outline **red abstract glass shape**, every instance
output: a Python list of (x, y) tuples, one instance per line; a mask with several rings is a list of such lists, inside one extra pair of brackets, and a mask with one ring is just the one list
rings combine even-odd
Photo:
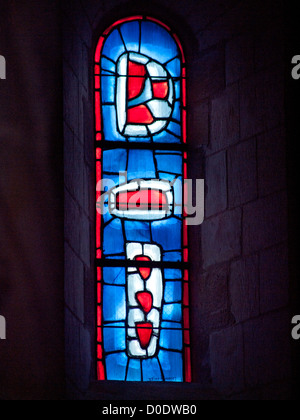
[(167, 81), (163, 81), (165, 82), (152, 82), (153, 92), (153, 94), (154, 98), (159, 99), (166, 99), (169, 93), (169, 86)]
[[(139, 272), (141, 276), (144, 280), (146, 280), (150, 277), (152, 269), (148, 267), (138, 267)], [(138, 256), (134, 259), (137, 261), (146, 262), (150, 262), (151, 260), (149, 257), (145, 256)]]
[(139, 96), (142, 92), (145, 84), (147, 71), (145, 65), (131, 61), (129, 59), (128, 66), (128, 99), (130, 100), (135, 98)]
[(137, 333), (140, 344), (142, 349), (147, 349), (149, 345), (153, 332), (153, 325), (150, 323), (137, 323), (136, 326)]
[[(152, 308), (153, 304), (153, 298), (151, 293), (149, 292), (140, 292), (136, 294), (136, 298), (139, 303), (146, 314), (148, 314)], [(150, 272), (152, 271), (150, 270), (149, 270)]]
[(168, 202), (167, 198), (166, 193), (160, 190), (150, 189), (145, 189), (143, 190), (134, 191), (128, 192), (124, 192), (117, 194), (116, 203), (117, 210), (123, 211), (132, 210), (167, 210)]
[(134, 107), (128, 108), (127, 117), (127, 123), (130, 124), (151, 124), (155, 121), (150, 111), (146, 105), (140, 105)]

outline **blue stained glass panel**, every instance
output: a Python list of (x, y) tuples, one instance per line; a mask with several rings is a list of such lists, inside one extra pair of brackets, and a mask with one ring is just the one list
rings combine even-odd
[(127, 241), (138, 242), (151, 242), (151, 238), (150, 225), (151, 224), (143, 222), (125, 221), (125, 227), (126, 237)]
[(131, 149), (133, 150), (129, 150), (128, 173), (128, 180), (139, 179), (156, 179), (156, 170), (153, 157), (153, 152), (149, 150), (137, 150)]
[[(174, 40), (168, 32), (163, 28), (154, 23), (150, 22), (143, 22), (142, 26), (141, 35), (141, 54), (149, 56), (161, 63), (164, 63), (179, 55), (179, 50)], [(159, 44), (159, 48), (157, 47)]]
[(141, 363), (139, 360), (131, 359), (129, 361), (128, 373), (127, 374), (127, 381), (141, 381)]
[(162, 329), (182, 329), (182, 325), (181, 323), (169, 322), (163, 321), (161, 325)]
[(117, 130), (116, 112), (115, 107), (114, 105), (103, 105), (102, 107), (103, 119), (103, 123), (104, 139), (110, 141), (126, 141), (126, 138), (120, 134)]
[(181, 75), (181, 62), (179, 58), (177, 58), (173, 60), (166, 64), (166, 66), (165, 66), (168, 71), (173, 78), (179, 78)]
[[(156, 143), (168, 143), (179, 144), (181, 143), (181, 139), (169, 133), (164, 130), (160, 133), (153, 136), (153, 141)], [(166, 128), (168, 129), (168, 125)]]
[(115, 29), (108, 37), (105, 43), (101, 54), (109, 58), (115, 62), (125, 51), (125, 48), (120, 35), (118, 29)]
[(166, 280), (171, 280), (176, 279), (180, 280), (182, 277), (182, 271), (177, 269), (165, 269), (164, 271), (164, 275)]
[(161, 347), (166, 348), (164, 349), (178, 350), (182, 350), (183, 342), (182, 330), (175, 330), (171, 329), (173, 330), (162, 330), (161, 332), (160, 343)]
[(125, 268), (115, 267), (104, 267), (103, 270), (103, 275), (104, 281), (106, 284), (117, 285), (125, 285), (126, 279), (126, 275)]
[(127, 157), (127, 151), (123, 149), (116, 149), (112, 150), (108, 150), (103, 152), (103, 171), (106, 172), (110, 172), (117, 173), (121, 172), (126, 171)]
[(104, 322), (113, 321), (120, 321), (125, 320), (126, 316), (126, 297), (125, 288), (120, 286), (111, 286), (103, 285), (103, 312)]
[(152, 224), (152, 233), (153, 241), (161, 245), (165, 251), (169, 251), (179, 249), (181, 249), (181, 230), (182, 222), (174, 218), (170, 218), (165, 220), (154, 222)]
[(130, 51), (138, 52), (139, 48), (139, 44), (138, 41), (140, 37), (140, 26), (139, 22), (130, 22), (123, 24), (120, 29), (125, 43), (126, 45), (127, 50)]
[(111, 326), (103, 328), (104, 346), (104, 348), (105, 352), (109, 352), (120, 351), (126, 350), (126, 339), (125, 326), (124, 324), (124, 328), (120, 328), (117, 324), (115, 329)]
[(153, 358), (151, 359), (145, 360), (142, 362), (143, 370), (143, 377), (144, 381), (163, 381), (161, 371), (157, 358)]
[(167, 304), (163, 306), (163, 314), (162, 316), (163, 320), (168, 321), (181, 322), (182, 318), (182, 309), (181, 304)]
[(164, 261), (173, 262), (180, 262), (182, 259), (182, 253), (180, 252), (164, 252), (164, 256), (163, 259)]
[(167, 129), (176, 136), (181, 136), (181, 128), (180, 124), (178, 124), (174, 122), (171, 121), (169, 124)]
[(101, 69), (103, 70), (107, 70), (107, 71), (115, 73), (116, 67), (116, 65), (111, 61), (104, 57), (102, 57), (101, 62)]
[(102, 101), (103, 105), (104, 105), (108, 103), (114, 103), (115, 87), (115, 76), (102, 76), (101, 83), (101, 89)]
[(182, 357), (181, 353), (178, 353), (169, 351), (161, 350), (159, 353), (158, 357), (162, 366), (163, 370), (164, 370), (165, 380), (177, 382), (182, 382), (183, 380), (183, 372)]
[[(172, 113), (172, 118), (176, 120), (180, 123), (181, 119), (181, 105), (179, 101), (176, 101), (174, 106), (173, 115)], [(172, 131), (172, 125), (170, 124), (168, 128), (168, 129)], [(180, 130), (179, 133), (178, 135), (180, 135)], [(176, 133), (177, 135), (177, 132)]]
[(166, 303), (180, 302), (182, 298), (182, 285), (180, 281), (174, 282), (168, 281), (167, 283), (166, 281), (165, 287), (164, 298)]
[(183, 164), (181, 156), (169, 155), (160, 155), (156, 154), (157, 165), (158, 167), (158, 171), (166, 172), (170, 172), (178, 174), (182, 174), (182, 168)]
[(103, 241), (103, 250), (105, 255), (109, 255), (118, 254), (124, 252), (124, 240), (121, 221), (120, 219), (114, 219), (104, 228)]
[(127, 364), (128, 363), (128, 359), (127, 355), (123, 352), (122, 353), (118, 353), (109, 355), (106, 356), (106, 364), (107, 378), (108, 380), (125, 381)]

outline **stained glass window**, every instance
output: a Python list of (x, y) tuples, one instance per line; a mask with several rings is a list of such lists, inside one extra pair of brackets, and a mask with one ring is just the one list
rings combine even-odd
[(183, 203), (183, 186), (187, 173), (186, 122), (186, 64), (182, 48), (177, 36), (166, 25), (150, 17), (136, 16), (115, 22), (100, 38), (95, 53), (95, 129), (97, 190), (96, 237), (97, 299), (97, 362), (98, 380), (191, 382), (191, 371), (189, 309), (188, 236)]

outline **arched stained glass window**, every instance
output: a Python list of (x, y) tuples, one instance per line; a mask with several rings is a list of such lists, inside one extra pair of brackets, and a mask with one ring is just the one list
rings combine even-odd
[(135, 16), (117, 22), (105, 31), (99, 40), (95, 54), (95, 114), (97, 201), (96, 226), (97, 306), (97, 367), (99, 380), (191, 382), (189, 311), (188, 236), (183, 205), (183, 186), (187, 173), (186, 122), (186, 63), (181, 45), (176, 35), (164, 24), (150, 17)]

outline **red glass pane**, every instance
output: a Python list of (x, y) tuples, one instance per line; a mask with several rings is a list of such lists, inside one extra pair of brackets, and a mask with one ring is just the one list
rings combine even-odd
[(97, 303), (100, 304), (102, 303), (102, 287), (101, 283), (98, 283), (97, 286)]
[(102, 154), (102, 150), (99, 148), (97, 148), (96, 151), (96, 159), (99, 160), (101, 159)]
[(185, 282), (183, 287), (184, 289), (183, 300), (183, 304), (186, 306), (190, 305), (189, 304), (189, 289), (188, 284), (189, 283)]
[[(138, 270), (141, 276), (144, 280), (146, 280), (150, 277), (152, 269), (148, 267), (138, 267)], [(139, 256), (135, 258), (136, 261), (140, 261), (147, 262), (151, 261), (149, 257), (143, 256)]]
[(102, 343), (102, 328), (97, 328), (97, 341), (98, 343)]
[(116, 205), (118, 210), (124, 211), (129, 210), (137, 210), (135, 209), (144, 210), (160, 210), (167, 209), (168, 201), (165, 192), (159, 190), (149, 189), (135, 191), (129, 192), (125, 192), (117, 194)]
[(183, 138), (183, 142), (186, 143), (187, 139), (187, 129), (186, 122), (187, 124), (186, 115), (186, 110), (182, 110), (182, 126)]
[(127, 123), (132, 124), (151, 124), (155, 121), (150, 111), (146, 105), (138, 105), (140, 106), (133, 107), (128, 109), (127, 114)]
[(133, 62), (129, 60), (128, 65), (128, 99), (130, 100), (140, 95), (143, 91), (146, 79), (146, 66), (142, 64)]
[(189, 314), (189, 308), (185, 308), (183, 309), (184, 315), (184, 329), (189, 329), (190, 325)]
[(186, 345), (190, 345), (190, 334), (189, 330), (184, 330), (184, 342)]
[(100, 89), (100, 76), (95, 76), (95, 89)]
[(152, 308), (153, 304), (153, 298), (151, 293), (147, 292), (139, 292), (141, 293), (137, 293), (136, 298), (145, 313), (149, 313)]
[(98, 362), (97, 364), (98, 376), (98, 380), (105, 380), (105, 371), (103, 362)]
[(153, 94), (154, 98), (161, 99), (166, 99), (169, 93), (169, 87), (168, 82), (153, 82), (152, 84), (153, 90)]
[(186, 347), (185, 350), (185, 381), (189, 383), (192, 382), (191, 371), (191, 356), (190, 347)]
[(136, 326), (137, 333), (140, 344), (142, 349), (147, 349), (147, 346), (148, 348), (152, 336), (153, 330), (153, 325), (150, 323), (137, 323)]
[(95, 111), (96, 127), (96, 131), (101, 131), (101, 120), (100, 105), (101, 107), (100, 98), (100, 92), (96, 91), (98, 92), (95, 92)]
[(97, 306), (97, 324), (98, 326), (102, 326), (102, 313), (101, 306)]
[(102, 139), (102, 134), (101, 133), (97, 133), (96, 136), (96, 141), (101, 141)]
[(98, 345), (97, 348), (97, 358), (101, 360), (103, 357), (103, 350), (102, 345)]

